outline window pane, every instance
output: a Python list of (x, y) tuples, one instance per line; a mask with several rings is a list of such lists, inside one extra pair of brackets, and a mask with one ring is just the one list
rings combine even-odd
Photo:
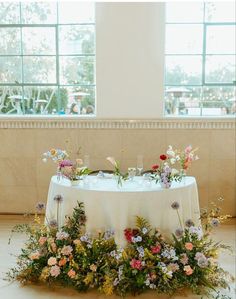
[(18, 24), (20, 21), (20, 13), (19, 2), (0, 2), (0, 24)]
[(67, 114), (82, 114), (91, 115), (95, 114), (95, 87), (89, 87), (71, 86), (63, 87), (63, 85), (60, 89), (60, 97), (62, 101), (62, 103), (66, 102), (67, 106), (65, 112)]
[(189, 23), (199, 23), (203, 22), (203, 3), (191, 2), (192, 3), (182, 2), (175, 2), (177, 3), (171, 2), (167, 2), (166, 5), (166, 22), (170, 22)]
[(65, 26), (60, 26), (60, 37), (59, 42), (60, 54), (92, 54), (95, 52), (94, 45), (95, 47), (94, 36), (94, 26), (74, 25), (69, 25)]
[(94, 3), (92, 2), (77, 2), (73, 1), (75, 2), (60, 2), (58, 3), (59, 15), (59, 23), (66, 23), (70, 24), (77, 23), (89, 23), (94, 22)]
[(166, 84), (169, 85), (176, 85), (181, 84), (179, 85), (192, 84), (201, 84), (202, 68), (202, 60), (201, 56), (166, 56)]
[(32, 86), (28, 87), (24, 87), (24, 94), (27, 99), (26, 103), (25, 104), (25, 113), (28, 114), (57, 114), (59, 110), (59, 104), (57, 94), (57, 87), (41, 86)]
[(8, 57), (0, 57), (0, 82), (3, 83), (20, 83), (22, 82), (21, 73), (21, 58), (19, 57), (12, 57), (6, 56)]
[(232, 83), (235, 79), (235, 56), (231, 55), (232, 56), (221, 56), (214, 55), (210, 56), (206, 56), (206, 68), (205, 72), (206, 76), (206, 83)]
[(0, 86), (0, 114), (22, 114), (22, 104), (24, 100), (22, 94), (22, 88), (20, 87), (4, 86)]
[(215, 86), (211, 87), (204, 87), (203, 92), (203, 115), (217, 115), (222, 116), (220, 115), (235, 114), (236, 112), (236, 108), (235, 87), (231, 86)]
[(202, 34), (203, 29), (202, 25), (178, 25), (174, 24), (176, 25), (166, 25), (166, 53), (169, 54), (201, 54), (202, 52), (202, 39), (203, 41)]
[(236, 44), (235, 36), (236, 32), (235, 31), (235, 26), (228, 26), (230, 25), (222, 26), (214, 26), (210, 25), (212, 26), (207, 26), (206, 47), (206, 53), (209, 54), (235, 54), (236, 52), (235, 46), (236, 48), (235, 42)]
[(40, 57), (36, 56), (25, 57), (23, 58), (24, 68), (24, 82), (27, 83), (56, 83), (56, 58), (54, 57), (50, 57), (44, 56)]
[(87, 57), (60, 57), (60, 83), (63, 84), (93, 84), (94, 82), (94, 57), (90, 57), (85, 56)]
[(22, 29), (23, 37), (23, 54), (25, 55), (44, 54), (42, 55), (51, 54), (55, 54), (55, 28), (48, 27), (42, 28), (31, 28), (27, 27), (29, 28), (24, 28)]
[(56, 14), (56, 2), (23, 2), (21, 3), (22, 7), (22, 23), (29, 24), (45, 24), (56, 23), (57, 19)]
[(236, 10), (235, 5), (235, 1), (224, 1), (220, 2), (206, 2), (205, 5), (206, 9), (205, 16), (205, 20), (208, 22), (235, 22), (236, 18), (236, 13), (235, 15)]
[(201, 114), (200, 101), (201, 103), (201, 87), (194, 87), (188, 86), (187, 88), (185, 87), (166, 87), (165, 98), (165, 113), (168, 115), (181, 115), (196, 116), (200, 116)]
[(0, 27), (0, 55), (15, 55), (20, 54), (20, 29), (18, 28), (6, 28)]

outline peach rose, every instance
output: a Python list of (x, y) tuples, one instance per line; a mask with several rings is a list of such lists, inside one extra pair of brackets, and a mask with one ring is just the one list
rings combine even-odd
[(75, 279), (76, 273), (72, 268), (67, 274), (69, 277), (73, 279), (74, 277)]
[(61, 258), (63, 259), (60, 259), (58, 263), (60, 267), (65, 265), (67, 261), (67, 259), (65, 258)]
[(51, 257), (47, 260), (49, 261), (47, 262), (49, 266), (53, 266), (57, 264), (57, 259), (55, 257)]
[(193, 249), (193, 244), (189, 242), (187, 243), (185, 243), (185, 248), (190, 251)]
[(191, 266), (187, 265), (188, 266), (184, 266), (184, 270), (187, 276), (188, 275), (189, 276), (190, 274), (191, 276), (193, 272), (193, 268), (192, 270)]
[(40, 246), (43, 246), (47, 240), (47, 237), (40, 236), (42, 237), (39, 238), (39, 242), (38, 240)]
[(31, 260), (35, 260), (39, 259), (40, 255), (41, 254), (37, 251), (32, 253), (29, 255), (29, 257)]

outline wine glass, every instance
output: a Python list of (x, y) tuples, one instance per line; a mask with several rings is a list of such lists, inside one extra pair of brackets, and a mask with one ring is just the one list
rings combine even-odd
[(137, 169), (138, 171), (137, 175), (140, 176), (141, 176), (141, 175), (143, 168), (143, 155), (138, 155), (137, 158)]

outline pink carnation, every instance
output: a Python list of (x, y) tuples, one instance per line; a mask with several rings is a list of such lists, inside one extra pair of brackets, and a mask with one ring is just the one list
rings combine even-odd
[(57, 264), (57, 259), (55, 257), (51, 257), (47, 260), (49, 261), (47, 262), (49, 266), (53, 266)]
[(54, 266), (52, 266), (50, 270), (50, 273), (52, 277), (57, 277), (60, 273), (60, 268), (56, 265)]
[(130, 263), (131, 267), (131, 268), (141, 270), (142, 266), (142, 262), (140, 260), (132, 259)]
[(40, 246), (43, 246), (47, 240), (47, 237), (40, 236), (42, 237), (39, 238), (39, 242), (38, 240)]
[(159, 245), (153, 246), (151, 247), (151, 251), (153, 254), (157, 254), (160, 253), (161, 249), (161, 245), (157, 244)]
[(73, 250), (73, 249), (69, 244), (68, 246), (64, 246), (61, 251), (62, 254), (68, 256), (70, 255)]
[(76, 274), (76, 272), (72, 269), (66, 274), (71, 278), (75, 278)]

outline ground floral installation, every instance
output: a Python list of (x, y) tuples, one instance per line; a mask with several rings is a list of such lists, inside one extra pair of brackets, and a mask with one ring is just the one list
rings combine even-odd
[[(129, 293), (138, 294), (150, 289), (154, 290), (158, 293), (165, 293), (170, 294), (183, 293), (185, 289), (191, 289), (193, 293), (206, 295), (212, 298), (230, 298), (219, 294), (218, 288), (227, 288), (232, 279), (231, 275), (222, 269), (218, 264), (217, 259), (220, 249), (229, 249), (225, 245), (213, 242), (210, 238), (210, 233), (212, 229), (218, 226), (230, 216), (221, 216), (220, 208), (215, 205), (209, 211), (204, 210), (201, 216), (202, 227), (196, 227), (190, 218), (183, 224), (181, 220), (173, 236), (172, 241), (167, 241), (158, 229), (153, 229), (147, 221), (140, 217), (136, 217), (136, 228), (126, 228), (124, 234), (128, 245), (124, 248), (118, 248), (115, 244), (112, 231), (99, 232), (97, 237), (93, 238), (85, 231), (86, 217), (82, 203), (78, 203), (71, 216), (66, 218), (66, 223), (59, 231), (57, 227), (57, 220), (50, 221), (47, 225), (41, 223), (40, 218), (37, 213), (32, 224), (19, 225), (14, 228), (13, 232), (26, 232), (29, 238), (17, 259), (17, 265), (7, 273), (7, 279), (12, 280), (19, 280), (22, 284), (35, 283), (42, 283), (50, 285), (62, 285), (68, 287), (73, 287), (79, 291), (85, 291), (95, 288), (107, 295), (117, 294), (123, 296)], [(170, 208), (175, 209), (178, 215), (179, 203), (174, 201)], [(39, 203), (36, 208), (41, 212), (45, 205)]]

